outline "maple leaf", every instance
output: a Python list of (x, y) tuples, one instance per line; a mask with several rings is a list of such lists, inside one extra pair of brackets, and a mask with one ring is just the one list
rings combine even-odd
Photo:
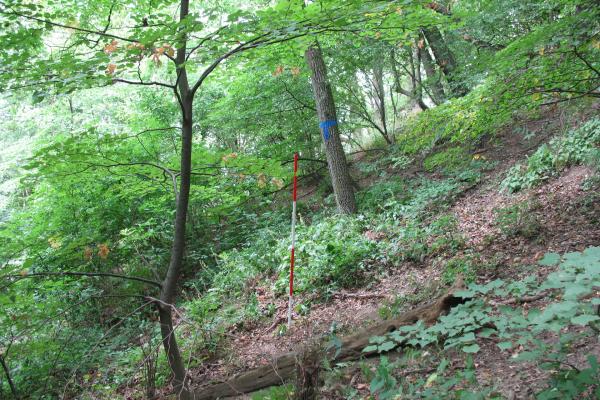
[(87, 246), (86, 246), (84, 250), (84, 259), (89, 260), (91, 260), (93, 256), (93, 251), (91, 247)]
[(225, 155), (222, 157), (222, 161), (225, 162), (229, 161), (229, 160), (237, 158), (237, 156), (238, 156), (236, 152), (232, 152), (232, 153)]
[(163, 44), (164, 52), (165, 53), (170, 57), (174, 57), (175, 53), (175, 51), (172, 46), (171, 46), (168, 44)]
[(278, 189), (282, 189), (284, 186), (284, 181), (280, 178), (272, 178), (270, 182), (270, 183), (278, 188)]
[(112, 40), (110, 44), (105, 45), (104, 50), (104, 51), (106, 54), (110, 54), (114, 52), (118, 49), (118, 43), (116, 40)]
[(284, 66), (280, 65), (278, 65), (273, 74), (273, 76), (278, 76), (282, 74), (284, 70)]
[(59, 238), (53, 237), (52, 237), (48, 239), (48, 242), (51, 247), (51, 248), (56, 249), (60, 248), (62, 245), (62, 243)]
[(107, 244), (102, 244), (98, 245), (98, 254), (100, 258), (105, 259), (107, 258), (109, 253), (110, 253), (110, 250)]
[(295, 77), (299, 75), (300, 75), (300, 71), (301, 71), (299, 67), (293, 67), (291, 70), (292, 75)]
[(145, 49), (145, 46), (142, 44), (138, 42), (134, 42), (134, 43), (128, 45), (127, 48), (127, 49), (132, 50), (134, 49), (143, 50)]
[(115, 73), (116, 69), (116, 64), (111, 63), (107, 66), (106, 70), (106, 74), (109, 75), (113, 75)]
[(265, 187), (267, 183), (267, 179), (265, 174), (264, 173), (260, 173), (257, 178), (257, 183), (260, 188), (264, 188)]

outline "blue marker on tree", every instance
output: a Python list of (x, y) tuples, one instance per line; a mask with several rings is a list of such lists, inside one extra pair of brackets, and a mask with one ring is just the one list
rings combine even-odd
[(337, 125), (337, 121), (335, 120), (328, 120), (321, 122), (319, 125), (322, 130), (323, 130), (323, 134), (325, 141), (328, 141), (330, 137), (330, 128)]

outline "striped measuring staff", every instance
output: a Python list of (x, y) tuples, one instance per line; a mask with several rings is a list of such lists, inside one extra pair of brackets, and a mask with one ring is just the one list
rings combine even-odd
[(295, 236), (296, 214), (297, 186), (298, 154), (299, 153), (295, 153), (294, 156), (293, 191), (292, 194), (293, 199), (292, 208), (291, 239), (291, 248), (290, 267), (289, 290), (288, 313), (288, 328), (292, 327), (291, 326), (292, 320), (293, 298), (294, 269), (295, 261), (295, 242), (296, 238)]

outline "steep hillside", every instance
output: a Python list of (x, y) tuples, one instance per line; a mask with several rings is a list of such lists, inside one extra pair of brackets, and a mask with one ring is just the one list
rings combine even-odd
[[(439, 295), (459, 275), (480, 286), (501, 278), (509, 282), (532, 279), (542, 282), (557, 267), (537, 265), (547, 252), (560, 253), (579, 252), (600, 244), (600, 202), (597, 154), (600, 135), (600, 122), (593, 118), (598, 106), (593, 106), (565, 121), (549, 112), (535, 119), (518, 121), (519, 128), (510, 128), (480, 144), (478, 148), (442, 145), (419, 157), (399, 163), (400, 156), (385, 152), (371, 152), (355, 155), (353, 176), (366, 187), (360, 195), (363, 214), (352, 220), (330, 221), (327, 209), (311, 212), (322, 200), (316, 195), (303, 198), (307, 205), (302, 208), (297, 270), (300, 292), (297, 296), (292, 328), (286, 329), (287, 298), (282, 291), (286, 276), (283, 264), (281, 270), (264, 269), (240, 275), (248, 257), (284, 256), (277, 246), (255, 247), (252, 243), (231, 262), (226, 281), (239, 280), (237, 301), (225, 294), (219, 286), (211, 290), (224, 303), (217, 305), (210, 294), (183, 307), (187, 315), (197, 316), (199, 306), (209, 307), (199, 326), (208, 328), (202, 340), (212, 341), (213, 350), (201, 367), (193, 372), (193, 382), (212, 382), (258, 366), (271, 364), (276, 357), (306, 344), (343, 336), (382, 318), (389, 318)], [(470, 364), (475, 375), (469, 387), (490, 389), (507, 398), (524, 398), (542, 390), (553, 373), (533, 362), (515, 363), (510, 360), (525, 349), (524, 344), (501, 350), (495, 337), (481, 343)], [(356, 364), (327, 365), (324, 374), (322, 398), (359, 398), (373, 391), (373, 379), (380, 371), (378, 362), (366, 361)], [(595, 338), (587, 337), (572, 344), (577, 350), (568, 354), (564, 363), (584, 370), (588, 354), (600, 357), (600, 349)], [(543, 175), (529, 187), (512, 194), (508, 188), (517, 164), (526, 164), (531, 168), (545, 168)], [(423, 377), (433, 387), (435, 368), (422, 366), (417, 359), (405, 366), (390, 368), (389, 374), (416, 381)], [(571, 157), (551, 171), (545, 167), (533, 164), (541, 151), (548, 148), (557, 153), (586, 153), (581, 160)], [(444, 376), (461, 372), (466, 362), (460, 351), (445, 352), (436, 346), (428, 346), (420, 357), (432, 353), (450, 360)], [(549, 293), (525, 302), (525, 310), (546, 307), (553, 299)], [(491, 304), (516, 304), (513, 296), (507, 298), (495, 294), (485, 298)], [(362, 237), (364, 244), (354, 250), (355, 243), (345, 243), (349, 231)], [(341, 260), (339, 271), (327, 265), (347, 255), (352, 258)], [(545, 334), (539, 338), (548, 343), (557, 341), (556, 335)], [(401, 355), (390, 352), (388, 361), (403, 359)], [(266, 398), (288, 398), (270, 391)], [(320, 243), (317, 239), (332, 238), (332, 244)], [(567, 331), (580, 332), (583, 328), (565, 327)], [(336, 254), (334, 259), (319, 260), (331, 253)], [(279, 233), (285, 236), (285, 225)]]

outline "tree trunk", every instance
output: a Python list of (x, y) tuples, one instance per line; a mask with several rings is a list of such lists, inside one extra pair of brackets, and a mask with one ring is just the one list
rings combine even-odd
[(383, 79), (383, 65), (380, 57), (374, 60), (373, 75), (373, 84), (375, 92), (375, 104), (382, 129), (382, 135), (388, 144), (394, 143), (388, 132), (385, 99), (385, 87)]
[[(16, 387), (11, 377), (9, 368), (5, 361), (4, 357), (0, 354), (0, 363), (4, 371), (10, 388), (13, 396), (16, 399), (18, 399), (18, 396), (17, 392)], [(0, 391), (0, 395), (2, 394)]]
[(317, 108), (317, 112), (322, 130), (326, 154), (335, 197), (339, 211), (345, 214), (351, 214), (357, 211), (353, 188), (344, 152), (339, 135), (335, 105), (320, 47), (312, 46), (305, 51), (305, 58), (310, 69), (312, 86)]
[[(192, 143), (193, 131), (193, 94), (190, 89), (185, 67), (186, 49), (186, 40), (185, 35), (181, 40), (181, 44), (177, 51), (176, 59), (180, 105), (182, 116), (181, 138), (180, 179), (179, 192), (177, 199), (173, 238), (170, 261), (166, 276), (163, 282), (158, 307), (162, 341), (169, 365), (173, 374), (173, 388), (179, 399), (184, 400), (189, 400), (193, 398), (187, 380), (187, 373), (176, 339), (172, 317), (178, 281), (180, 277), (184, 258), (186, 226), (191, 180)], [(189, 10), (189, 0), (182, 0), (180, 7), (180, 22), (188, 17)]]
[[(402, 76), (399, 70), (394, 49), (391, 50), (391, 65), (394, 76), (395, 83), (394, 84), (395, 91), (404, 95), (417, 104), (422, 111), (423, 111), (429, 108), (424, 102), (422, 96), (422, 86), (420, 72), (420, 64), (418, 54), (413, 56), (413, 50), (409, 47), (405, 47), (405, 50), (408, 56), (409, 63), (409, 68), (402, 66), (402, 67), (410, 79), (410, 90), (402, 88)], [(415, 66), (415, 58), (417, 59)]]
[(435, 69), (434, 63), (429, 51), (425, 45), (425, 41), (423, 36), (421, 36), (422, 40), (422, 46), (418, 47), (419, 54), (426, 74), (429, 85), (428, 85), (431, 90), (431, 98), (434, 103), (438, 105), (444, 102), (446, 98), (445, 92), (443, 87), (441, 83), (440, 76)]
[(424, 28), (423, 33), (429, 44), (429, 45), (432, 50), (438, 65), (439, 65), (447, 79), (453, 94), (458, 97), (465, 96), (468, 92), (468, 88), (456, 77), (457, 63), (453, 54), (438, 28), (434, 26), (429, 28)]
[(419, 48), (417, 47), (413, 54), (413, 49), (409, 49), (410, 61), (410, 65), (412, 76), (412, 91), (414, 94), (415, 101), (422, 111), (428, 110), (428, 106), (424, 103), (423, 98), (423, 89), (421, 75), (421, 65)]

